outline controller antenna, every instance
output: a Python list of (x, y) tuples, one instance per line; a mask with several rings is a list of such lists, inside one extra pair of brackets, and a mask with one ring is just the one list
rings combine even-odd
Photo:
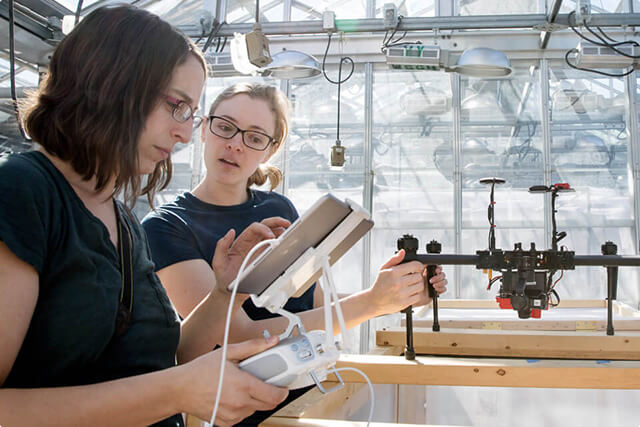
[(495, 250), (495, 220), (494, 207), (495, 203), (494, 196), (494, 188), (496, 184), (502, 184), (506, 183), (506, 180), (496, 177), (489, 178), (483, 178), (479, 180), (479, 184), (491, 185), (490, 194), (490, 202), (488, 208), (488, 218), (490, 226), (489, 231), (489, 240), (488, 244), (490, 253), (493, 253)]

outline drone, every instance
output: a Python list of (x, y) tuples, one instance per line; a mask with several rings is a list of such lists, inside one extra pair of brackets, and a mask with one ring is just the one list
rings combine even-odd
[[(481, 184), (490, 185), (490, 202), (488, 208), (489, 230), (488, 249), (476, 251), (476, 255), (450, 254), (441, 254), (441, 244), (434, 239), (426, 245), (426, 254), (418, 253), (419, 244), (418, 239), (407, 233), (397, 240), (397, 248), (406, 250), (403, 262), (416, 260), (427, 265), (427, 282), (429, 295), (433, 302), (433, 320), (432, 329), (435, 333), (440, 330), (438, 315), (438, 296), (428, 279), (434, 276), (436, 265), (474, 265), (478, 269), (486, 270), (489, 274), (488, 291), (495, 282), (500, 281), (500, 287), (496, 298), (499, 308), (516, 310), (521, 319), (540, 318), (542, 311), (559, 304), (559, 296), (555, 288), (565, 270), (573, 270), (577, 266), (604, 266), (607, 271), (607, 335), (614, 335), (612, 301), (617, 298), (617, 286), (618, 266), (640, 266), (640, 257), (625, 256), (617, 255), (617, 246), (609, 240), (601, 246), (601, 255), (577, 255), (563, 246), (557, 245), (568, 233), (557, 231), (556, 218), (556, 199), (562, 193), (575, 191), (568, 183), (558, 183), (550, 185), (535, 185), (529, 188), (529, 193), (551, 193), (552, 242), (551, 249), (539, 250), (532, 241), (529, 248), (524, 248), (520, 242), (514, 244), (513, 250), (503, 250), (496, 247), (495, 238), (494, 189), (496, 184), (505, 184), (505, 179), (495, 177), (480, 179)], [(406, 335), (405, 358), (410, 361), (416, 358), (413, 340), (412, 306), (401, 311), (406, 314)], [(554, 281), (553, 277), (558, 272), (562, 273), (560, 278)], [(493, 271), (500, 272), (498, 276), (492, 277)]]

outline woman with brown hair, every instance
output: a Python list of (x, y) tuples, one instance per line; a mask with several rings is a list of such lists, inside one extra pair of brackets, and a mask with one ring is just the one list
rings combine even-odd
[[(78, 425), (105, 426), (144, 425), (181, 426), (183, 411), (207, 419), (212, 413), (222, 353), (210, 350), (216, 341), (207, 328), (220, 305), (209, 297), (181, 324), (154, 271), (143, 229), (129, 212), (136, 198), (143, 193), (151, 200), (155, 191), (164, 188), (171, 176), (170, 152), (177, 143), (187, 143), (200, 118), (194, 115), (206, 75), (205, 61), (191, 41), (157, 16), (129, 6), (99, 8), (88, 16), (55, 49), (47, 78), (24, 111), (26, 130), (39, 145), (39, 150), (0, 158), (0, 340), (0, 425)], [(255, 339), (228, 348), (225, 379), (216, 425), (231, 425), (256, 410), (272, 408), (286, 397), (286, 391), (266, 384), (238, 369), (234, 362), (274, 346), (275, 340)], [(231, 233), (220, 240), (215, 261), (220, 282), (230, 280), (247, 250), (256, 240), (273, 237), (283, 223), (277, 221), (253, 226), (234, 242)], [(122, 191), (126, 204), (114, 199)]]

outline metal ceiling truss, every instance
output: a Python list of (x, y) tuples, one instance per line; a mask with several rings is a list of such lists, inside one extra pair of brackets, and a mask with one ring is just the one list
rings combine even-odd
[[(403, 18), (398, 31), (468, 30), (523, 29), (532, 29), (549, 24), (547, 14), (528, 14), (526, 15), (489, 15), (467, 16), (411, 17)], [(267, 35), (285, 35), (320, 34), (325, 32), (322, 27), (322, 21), (316, 20), (308, 21), (280, 22), (261, 22), (263, 31)], [(366, 18), (364, 19), (336, 19), (337, 30), (345, 33), (386, 32), (382, 18)], [(593, 15), (590, 22), (591, 26), (610, 27), (619, 27), (640, 26), (640, 14), (634, 13), (605, 13)], [(235, 33), (246, 33), (252, 31), (253, 23), (238, 23), (236, 24), (224, 24), (219, 32), (219, 36), (231, 36)], [(189, 25), (178, 26), (182, 31), (191, 36), (199, 36), (199, 29), (196, 23)], [(568, 26), (568, 14), (557, 14), (553, 23)]]
[[(54, 38), (54, 32), (49, 24), (47, 18), (40, 16), (17, 3), (15, 3), (14, 12), (15, 26), (20, 28), (38, 37), (43, 40), (49, 40)], [(7, 2), (5, 1), (0, 2), (0, 17), (9, 22), (9, 12)]]

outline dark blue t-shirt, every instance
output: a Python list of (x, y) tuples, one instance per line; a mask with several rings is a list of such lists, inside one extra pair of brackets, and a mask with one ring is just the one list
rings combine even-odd
[[(204, 202), (187, 192), (177, 197), (175, 201), (161, 206), (143, 218), (142, 225), (147, 233), (156, 271), (179, 262), (194, 259), (202, 259), (211, 264), (218, 240), (233, 228), (238, 235), (251, 224), (273, 216), (280, 216), (292, 222), (298, 218), (298, 213), (289, 199), (277, 193), (249, 190), (249, 198), (247, 202), (232, 206), (218, 206)], [(235, 426), (255, 426), (312, 388), (306, 388), (290, 391), (288, 398), (273, 410), (256, 412)], [(284, 308), (292, 313), (313, 309), (313, 295), (315, 284), (298, 298), (290, 298)], [(258, 320), (278, 316), (262, 308), (257, 308), (249, 298), (242, 307), (251, 319)]]
[[(138, 221), (127, 215), (121, 203), (117, 204), (123, 220), (127, 222), (132, 235), (133, 301), (131, 325), (124, 335), (114, 337), (115, 322), (122, 284), (119, 257), (104, 224), (88, 210), (62, 174), (41, 152), (29, 152), (0, 159), (0, 240), (18, 257), (35, 268), (39, 277), (39, 289), (37, 303), (21, 348), (3, 387), (12, 388), (41, 388), (92, 384), (151, 372), (174, 366), (180, 331), (178, 318), (154, 270), (144, 232)], [(183, 426), (182, 416), (178, 414), (158, 424), (164, 426)]]
[[(238, 235), (251, 224), (273, 216), (280, 216), (292, 222), (298, 218), (298, 213), (289, 199), (275, 192), (266, 192), (250, 189), (248, 202), (232, 206), (220, 206), (203, 202), (187, 191), (171, 202), (159, 207), (144, 218), (142, 224), (147, 234), (156, 270), (157, 271), (179, 262), (194, 259), (204, 259), (210, 266), (218, 240), (233, 228)], [(313, 309), (313, 300), (314, 284), (301, 297), (289, 299), (284, 308), (292, 313)], [(244, 310), (251, 319), (258, 320), (276, 316), (265, 309), (256, 307), (249, 298), (243, 305)]]

